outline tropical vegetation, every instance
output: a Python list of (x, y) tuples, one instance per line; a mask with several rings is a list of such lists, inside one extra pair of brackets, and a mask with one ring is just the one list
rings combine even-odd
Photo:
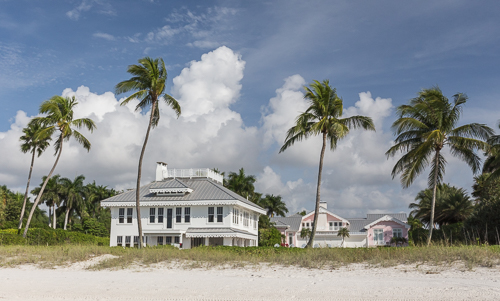
[(167, 71), (164, 62), (162, 58), (153, 59), (149, 57), (146, 57), (138, 60), (139, 65), (130, 65), (127, 70), (133, 77), (117, 84), (115, 88), (116, 94), (125, 93), (131, 91), (136, 91), (122, 101), (120, 105), (125, 105), (134, 99), (140, 100), (136, 107), (136, 111), (145, 109), (151, 107), (150, 112), (149, 121), (139, 160), (136, 190), (136, 208), (139, 238), (139, 248), (143, 245), (143, 241), (139, 196), (142, 168), (142, 163), (151, 128), (157, 127), (160, 117), (159, 101), (163, 101), (168, 106), (172, 108), (179, 118), (181, 112), (181, 108), (177, 100), (165, 92), (167, 77)]
[(488, 149), (487, 141), (494, 132), (491, 128), (483, 124), (473, 123), (458, 126), (464, 105), (468, 98), (464, 93), (458, 93), (453, 96), (453, 102), (449, 101), (438, 87), (433, 87), (419, 92), (417, 97), (410, 100), (409, 104), (399, 106), (396, 111), (398, 119), (393, 123), (392, 127), (396, 136), (395, 143), (386, 153), (389, 158), (399, 153), (404, 154), (396, 163), (392, 171), (392, 176), (401, 175), (401, 183), (404, 188), (408, 188), (429, 164), (431, 169), (428, 179), (428, 186), (433, 189), (433, 197), (430, 205), (429, 232), (427, 240), (427, 246), (431, 243), (435, 214), (435, 208), (438, 184), (442, 183), (445, 172), (446, 160), (443, 154), (444, 147), (448, 147), (451, 154), (468, 164), (474, 173), (479, 172), (481, 160), (476, 151)]
[(309, 107), (296, 118), (295, 125), (288, 130), (284, 143), (280, 150), (280, 154), (296, 143), (312, 136), (322, 135), (322, 146), (320, 154), (319, 167), (317, 185), (315, 211), (313, 227), (307, 247), (312, 247), (314, 240), (319, 212), (321, 183), (324, 155), (327, 141), (332, 152), (336, 148), (338, 141), (347, 136), (351, 129), (361, 128), (365, 130), (370, 130), (374, 131), (375, 127), (371, 118), (364, 116), (354, 116), (342, 118), (344, 112), (343, 105), (343, 100), (337, 96), (336, 89), (331, 87), (328, 80), (321, 82), (316, 80), (308, 86), (310, 87), (304, 87), (306, 93), (304, 97), (309, 103)]

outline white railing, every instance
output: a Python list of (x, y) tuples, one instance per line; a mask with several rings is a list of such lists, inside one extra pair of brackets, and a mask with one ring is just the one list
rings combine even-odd
[(218, 173), (213, 171), (213, 170), (206, 168), (204, 169), (168, 169), (168, 173), (167, 177), (170, 178), (209, 178), (214, 180), (220, 183), (223, 183), (223, 176)]

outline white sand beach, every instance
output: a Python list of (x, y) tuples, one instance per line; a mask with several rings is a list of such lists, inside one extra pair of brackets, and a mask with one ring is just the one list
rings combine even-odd
[(0, 268), (0, 300), (7, 300), (455, 300), (500, 300), (500, 268), (475, 268), (471, 271), (466, 270), (459, 265), (455, 267), (429, 266), (401, 266), (385, 268), (376, 268), (363, 265), (352, 265), (332, 270), (307, 269), (292, 267), (264, 266), (237, 268), (187, 269), (174, 264), (160, 264), (148, 267), (132, 267), (128, 269), (112, 271), (107, 270), (93, 271), (84, 269), (100, 258), (91, 261), (53, 269), (42, 269), (27, 265), (15, 268)]

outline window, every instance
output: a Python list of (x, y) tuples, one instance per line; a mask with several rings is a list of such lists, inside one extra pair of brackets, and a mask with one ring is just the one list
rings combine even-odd
[(156, 208), (150, 208), (150, 218), (149, 222), (151, 223), (155, 223)]
[(333, 222), (329, 222), (329, 230), (333, 230)]
[(178, 244), (179, 242), (180, 244), (180, 237), (179, 236), (175, 236), (174, 239), (174, 243)]
[(158, 215), (157, 219), (158, 217), (157, 222), (159, 223), (163, 223), (164, 217), (164, 208), (158, 208)]
[(138, 245), (139, 236), (134, 236), (134, 245)]
[(239, 222), (239, 210), (235, 208), (233, 208), (233, 222), (234, 224), (238, 224)]
[(289, 233), (289, 243), (288, 243), (290, 247), (293, 243), (293, 234), (291, 233)]
[(131, 236), (125, 236), (125, 243), (126, 247), (130, 247), (131, 241)]
[(305, 223), (302, 223), (302, 227), (305, 227)]
[(172, 237), (171, 236), (167, 236), (166, 239), (166, 245), (171, 245), (172, 243)]
[(404, 236), (402, 234), (402, 229), (400, 228), (394, 228), (393, 231), (393, 237), (400, 237)]
[(127, 223), (132, 223), (133, 208), (127, 208)]
[(181, 223), (182, 221), (182, 208), (178, 207), (177, 209), (176, 207), (176, 223)]
[(161, 236), (157, 237), (157, 245), (163, 245), (163, 238), (164, 237)]
[(222, 223), (223, 221), (223, 207), (217, 207), (217, 221), (218, 223)]
[(208, 222), (214, 222), (214, 207), (208, 207)]
[(334, 226), (333, 230), (336, 231), (338, 231), (342, 224), (342, 222), (334, 222)]
[(120, 246), (122, 245), (122, 236), (117, 236), (117, 245)]
[(172, 219), (173, 209), (171, 208), (167, 208), (167, 227), (165, 228), (171, 229), (172, 227)]
[(244, 212), (243, 215), (243, 225), (246, 227), (250, 226), (249, 225), (249, 214), (248, 212)]
[(310, 224), (308, 223), (306, 223), (306, 227), (309, 228), (310, 226)]
[(258, 223), (258, 217), (255, 213), (254, 215), (254, 229), (257, 229)]
[(124, 223), (124, 220), (125, 208), (119, 208), (119, 223)]
[(184, 219), (185, 223), (190, 223), (190, 207), (185, 207), (184, 210)]

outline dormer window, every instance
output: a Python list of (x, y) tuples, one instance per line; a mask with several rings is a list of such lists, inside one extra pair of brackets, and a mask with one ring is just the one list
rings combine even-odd
[(154, 189), (150, 189), (150, 193), (153, 193), (157, 195), (158, 196), (181, 196), (192, 192), (193, 190), (189, 188), (158, 188)]

